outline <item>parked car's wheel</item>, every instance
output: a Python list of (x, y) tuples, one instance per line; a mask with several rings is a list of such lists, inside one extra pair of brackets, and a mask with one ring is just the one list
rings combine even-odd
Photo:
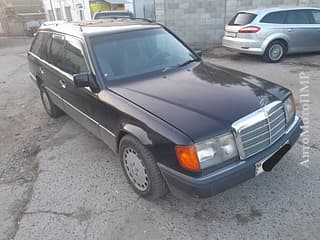
[(285, 56), (286, 52), (286, 48), (285, 44), (281, 41), (274, 41), (270, 43), (265, 51), (264, 56), (264, 60), (271, 63), (275, 63), (278, 62)]
[(54, 104), (50, 98), (50, 97), (47, 92), (43, 84), (42, 83), (39, 87), (40, 89), (40, 93), (42, 102), (45, 109), (48, 115), (53, 118), (57, 118), (63, 115), (64, 113), (59, 107)]
[(130, 135), (126, 135), (121, 139), (120, 144), (119, 152), (120, 156), (121, 164), (124, 170), (126, 176), (128, 180), (136, 192), (140, 195), (146, 198), (151, 199), (155, 199), (159, 198), (163, 196), (167, 193), (167, 187), (165, 181), (162, 176), (156, 161), (150, 151), (144, 146), (135, 138)]

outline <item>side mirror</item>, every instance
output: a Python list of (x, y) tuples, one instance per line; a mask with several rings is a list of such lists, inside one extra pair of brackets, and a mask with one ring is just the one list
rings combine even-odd
[(202, 50), (200, 49), (196, 50), (193, 51), (200, 57), (202, 57)]
[(73, 77), (74, 85), (78, 88), (89, 87), (91, 86), (90, 81), (90, 76), (91, 78), (90, 74), (86, 73), (80, 73), (82, 74), (77, 74), (73, 75)]

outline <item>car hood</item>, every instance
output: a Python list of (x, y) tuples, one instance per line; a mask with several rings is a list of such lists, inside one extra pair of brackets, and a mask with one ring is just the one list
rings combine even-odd
[(136, 104), (180, 130), (196, 142), (231, 130), (231, 124), (237, 120), (250, 113), (275, 100), (284, 98), (283, 96), (288, 94), (288, 90), (279, 86), (246, 74), (217, 66), (207, 63), (202, 62), (193, 64), (191, 67), (176, 70), (169, 73), (165, 73), (161, 76), (145, 78), (134, 81), (126, 81), (114, 84), (108, 88), (113, 91)]

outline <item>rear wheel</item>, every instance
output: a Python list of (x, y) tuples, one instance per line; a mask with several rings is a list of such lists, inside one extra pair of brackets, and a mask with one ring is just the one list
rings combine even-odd
[(138, 194), (146, 198), (151, 199), (155, 199), (159, 198), (163, 196), (167, 193), (167, 187), (165, 182), (162, 176), (156, 161), (150, 151), (137, 140), (137, 139), (130, 135), (126, 135), (121, 139), (119, 152), (120, 156), (121, 164), (124, 170), (126, 176), (131, 185)]
[(64, 113), (61, 109), (52, 102), (49, 95), (48, 95), (47, 91), (42, 83), (39, 87), (40, 89), (40, 93), (42, 102), (45, 109), (48, 115), (53, 118), (57, 118), (63, 115)]
[(286, 52), (286, 48), (285, 44), (281, 41), (274, 41), (270, 43), (265, 51), (264, 56), (264, 60), (271, 63), (275, 63), (278, 62), (285, 56)]

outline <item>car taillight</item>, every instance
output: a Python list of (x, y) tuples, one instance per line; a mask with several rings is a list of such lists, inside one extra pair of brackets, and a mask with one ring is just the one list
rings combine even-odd
[(260, 27), (252, 26), (246, 26), (248, 27), (244, 27), (239, 30), (239, 33), (256, 33), (262, 29)]

